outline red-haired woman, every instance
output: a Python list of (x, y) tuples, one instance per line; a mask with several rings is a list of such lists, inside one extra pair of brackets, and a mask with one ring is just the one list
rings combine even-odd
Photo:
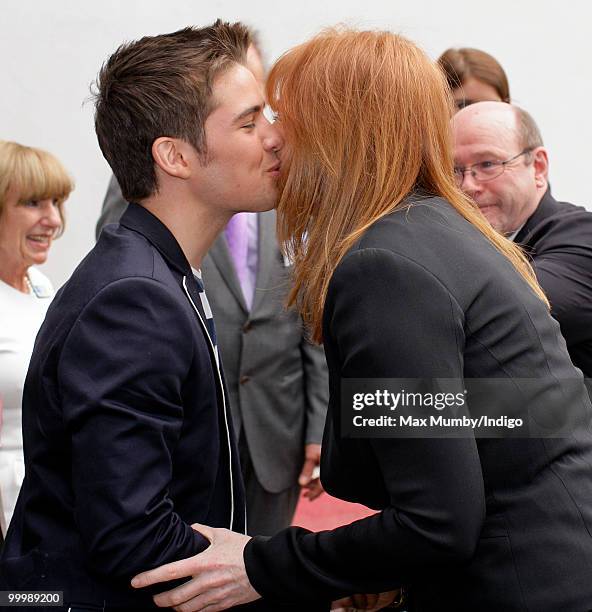
[[(311, 327), (315, 339), (324, 342), (330, 377), (330, 402), (323, 442), (321, 476), (325, 488), (333, 495), (377, 509), (377, 514), (331, 531), (316, 533), (292, 527), (271, 538), (252, 538), (198, 525), (213, 544), (205, 553), (140, 575), (137, 586), (191, 574), (190, 582), (155, 598), (159, 606), (186, 604), (178, 609), (216, 611), (261, 597), (273, 602), (306, 602), (337, 599), (351, 593), (377, 593), (409, 585), (410, 606), (425, 612), (582, 611), (592, 609), (592, 409), (579, 371), (575, 369), (528, 262), (517, 246), (496, 233), (455, 185), (449, 123), (451, 103), (443, 74), (411, 41), (387, 32), (328, 31), (286, 53), (272, 68), (267, 86), (268, 100), (278, 114), (286, 142), (282, 155), (283, 184), (278, 209), (280, 234), (295, 262), (295, 283), (291, 298)], [(419, 396), (426, 402), (405, 407), (418, 422), (410, 430), (402, 419), (388, 431), (369, 421), (357, 433), (350, 427), (360, 413), (351, 401), (364, 398), (366, 414), (382, 400), (383, 416), (397, 419), (403, 407), (385, 407), (385, 388), (398, 397)], [(451, 431), (430, 419), (438, 416), (499, 417), (498, 429), (481, 430), (470, 421)], [(430, 401), (446, 382), (467, 402), (440, 408)], [(365, 606), (376, 610), (386, 604), (372, 597)], [(509, 427), (509, 416), (524, 422), (518, 431)], [(422, 430), (421, 417), (429, 420), (432, 427)]]

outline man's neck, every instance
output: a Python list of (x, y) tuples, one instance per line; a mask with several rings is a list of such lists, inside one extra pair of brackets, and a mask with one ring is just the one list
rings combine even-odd
[(505, 234), (505, 237), (513, 241), (524, 226), (537, 210), (547, 190), (547, 185), (546, 182), (544, 188), (539, 188), (537, 196), (534, 200), (532, 205), (527, 209), (526, 214), (522, 219), (517, 228)]
[(521, 225), (515, 230), (505, 235), (506, 238), (511, 241), (514, 241), (519, 232), (521, 231), (524, 226), (524, 223)]
[(224, 228), (232, 215), (231, 212), (208, 209), (199, 202), (191, 199), (185, 194), (180, 194), (167, 196), (160, 193), (144, 200), (140, 203), (162, 222), (174, 236), (191, 266), (199, 270), (203, 258), (219, 234)]

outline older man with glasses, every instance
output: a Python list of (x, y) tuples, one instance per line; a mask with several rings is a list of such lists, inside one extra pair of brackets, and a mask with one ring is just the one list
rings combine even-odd
[[(548, 182), (548, 156), (536, 123), (527, 112), (515, 106), (500, 102), (483, 102), (468, 106), (453, 117), (455, 176), (458, 184), (474, 201), (495, 229), (522, 246), (530, 256), (539, 282), (549, 298), (553, 315), (559, 323), (572, 360), (588, 378), (592, 377), (592, 214), (581, 207), (555, 200), (551, 194)], [(589, 380), (588, 389), (592, 392)]]

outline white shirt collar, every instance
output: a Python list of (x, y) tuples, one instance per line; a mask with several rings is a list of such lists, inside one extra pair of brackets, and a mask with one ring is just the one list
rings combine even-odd
[(515, 231), (505, 237), (510, 241), (514, 241), (516, 237), (521, 230), (524, 226), (525, 224), (520, 225)]

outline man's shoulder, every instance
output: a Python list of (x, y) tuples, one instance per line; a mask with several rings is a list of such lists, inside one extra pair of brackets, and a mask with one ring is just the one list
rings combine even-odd
[(161, 291), (171, 294), (180, 293), (180, 284), (156, 248), (143, 236), (139, 233), (121, 226), (113, 226), (105, 229), (96, 245), (82, 261), (58, 293), (52, 306), (52, 312), (60, 311), (61, 316), (75, 316), (80, 312), (101, 293), (107, 290), (112, 295), (119, 293), (123, 295), (132, 291), (146, 293)]
[[(106, 228), (95, 246), (81, 263), (73, 274), (72, 279), (79, 277), (86, 278), (89, 285), (94, 283), (101, 285), (127, 278), (166, 278), (170, 277), (170, 272), (156, 248), (141, 234), (120, 225)], [(157, 264), (163, 261), (163, 265)]]
[(537, 248), (537, 252), (543, 246), (555, 248), (559, 246), (570, 247), (581, 246), (588, 249), (592, 249), (592, 212), (581, 206), (563, 201), (557, 201), (548, 194), (542, 200), (537, 210), (527, 222), (523, 235), (516, 240), (527, 247)]
[(592, 223), (592, 212), (582, 205), (578, 205), (568, 202), (551, 199), (550, 205), (547, 210), (547, 213), (544, 217), (552, 220), (558, 223), (575, 218), (585, 223)]
[(139, 274), (146, 274), (158, 254), (158, 250), (145, 235), (124, 225), (112, 225), (105, 229), (93, 250), (97, 259), (105, 259), (118, 260), (113, 272), (122, 274), (129, 269), (134, 270)]

